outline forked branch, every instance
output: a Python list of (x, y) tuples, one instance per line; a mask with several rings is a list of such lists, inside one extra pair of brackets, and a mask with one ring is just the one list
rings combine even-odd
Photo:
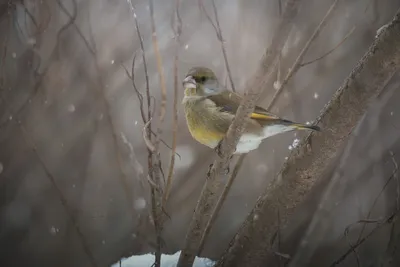
[[(284, 227), (296, 208), (304, 199), (319, 179), (325, 169), (344, 143), (361, 117), (366, 111), (369, 103), (380, 92), (387, 82), (400, 67), (400, 14), (399, 10), (391, 23), (384, 29), (341, 86), (319, 116), (318, 121), (324, 131), (320, 133), (312, 133), (294, 150), (278, 175), (266, 189), (232, 241), (229, 248), (215, 267), (258, 266), (264, 264), (272, 252), (269, 241), (278, 228), (278, 224), (274, 216), (279, 209), (281, 222)], [(318, 144), (318, 150), (313, 150), (310, 144)]]
[(223, 139), (220, 147), (221, 157), (215, 160), (208, 176), (195, 210), (194, 215), (188, 230), (184, 247), (179, 257), (178, 267), (187, 267), (192, 266), (196, 255), (200, 247), (201, 238), (205, 228), (217, 203), (222, 185), (222, 175), (229, 164), (230, 158), (234, 151), (241, 135), (246, 125), (246, 119), (254, 109), (257, 100), (269, 78), (275, 69), (279, 54), (290, 32), (292, 26), (291, 22), (297, 13), (299, 0), (289, 0), (286, 5), (285, 11), (282, 17), (275, 35), (269, 48), (263, 58), (261, 66), (253, 78), (246, 87), (245, 94), (243, 99), (238, 109), (234, 120), (230, 126), (225, 138)]

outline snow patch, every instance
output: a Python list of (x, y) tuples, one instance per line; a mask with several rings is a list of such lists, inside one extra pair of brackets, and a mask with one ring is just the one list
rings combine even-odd
[[(113, 264), (111, 267), (149, 267), (153, 266), (154, 262), (154, 254), (144, 254), (142, 255), (134, 255), (128, 258), (123, 258), (119, 261)], [(179, 251), (174, 254), (168, 255), (170, 254), (162, 254), (161, 259), (161, 267), (176, 267), (178, 262), (181, 251)], [(205, 258), (196, 257), (194, 262), (193, 267), (212, 267), (216, 263), (209, 259)]]

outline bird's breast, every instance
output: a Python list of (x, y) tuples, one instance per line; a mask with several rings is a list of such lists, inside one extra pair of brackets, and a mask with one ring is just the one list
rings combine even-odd
[(185, 114), (188, 128), (193, 138), (202, 144), (212, 148), (215, 148), (225, 135), (224, 129), (219, 129), (217, 124), (221, 124), (219, 120), (215, 118), (215, 114), (212, 114), (212, 111), (201, 105), (203, 104), (190, 101), (185, 101), (184, 106)]

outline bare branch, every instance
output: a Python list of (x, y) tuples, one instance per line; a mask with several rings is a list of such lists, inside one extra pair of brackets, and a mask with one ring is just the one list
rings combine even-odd
[(169, 196), (172, 183), (173, 174), (175, 161), (175, 154), (177, 143), (178, 119), (178, 90), (179, 86), (178, 73), (178, 58), (180, 41), (180, 37), (182, 29), (182, 22), (179, 11), (180, 0), (176, 0), (176, 28), (173, 29), (175, 33), (176, 43), (175, 47), (174, 68), (174, 88), (173, 111), (173, 132), (172, 147), (172, 151), (170, 159), (170, 163), (167, 180), (165, 187), (163, 198), (163, 205), (164, 207), (166, 202)]
[(155, 153), (157, 150), (155, 146), (149, 138), (147, 134), (146, 133), (148, 128), (150, 124), (152, 119), (149, 119), (145, 124), (143, 128), (143, 138), (148, 149), (151, 153)]
[(386, 181), (384, 185), (379, 193), (375, 199), (373, 203), (370, 208), (362, 228), (358, 237), (357, 242), (360, 240), (364, 232), (366, 225), (367, 222), (365, 221), (369, 220), (370, 217), (375, 206), (385, 190), (389, 184), (397, 174), (398, 172), (398, 165), (393, 156), (393, 154), (391, 151), (391, 158), (393, 162), (394, 168), (392, 173)]
[(376, 227), (371, 230), (366, 236), (361, 239), (357, 241), (357, 243), (350, 248), (344, 253), (335, 261), (329, 267), (333, 267), (339, 264), (345, 260), (355, 249), (361, 245), (367, 240), (380, 229), (384, 226), (393, 222), (398, 219), (399, 214), (398, 212), (400, 211), (396, 211), (396, 213), (394, 213), (388, 217), (386, 219), (374, 222), (375, 223), (377, 224)]
[(314, 59), (304, 63), (301, 63), (300, 66), (301, 67), (311, 64), (322, 59), (326, 57), (336, 50), (337, 49), (351, 36), (356, 28), (356, 26), (353, 26), (351, 29), (341, 41), (334, 47), (333, 48), (322, 55)]
[[(161, 160), (159, 150), (159, 145), (160, 139), (162, 132), (161, 126), (164, 121), (166, 110), (166, 86), (162, 64), (162, 60), (159, 49), (158, 44), (155, 22), (154, 17), (154, 5), (153, 0), (149, 0), (150, 17), (151, 21), (152, 39), (154, 53), (156, 58), (157, 66), (157, 70), (159, 75), (159, 79), (161, 92), (161, 105), (159, 113), (159, 124), (157, 128), (157, 133), (155, 143), (155, 147), (156, 151), (154, 153), (156, 159), (154, 163), (156, 167), (153, 167), (153, 177), (156, 182), (159, 186), (161, 182), (160, 173), (163, 174), (161, 167)], [(162, 241), (161, 236), (163, 220), (162, 216), (163, 214), (162, 199), (162, 195), (152, 190), (152, 212), (154, 220), (154, 225), (156, 233), (156, 238), (157, 246), (155, 254), (155, 267), (160, 267), (161, 261), (161, 245)]]
[(216, 23), (215, 25), (204, 7), (203, 0), (199, 0), (199, 5), (200, 9), (204, 12), (209, 22), (210, 22), (214, 29), (218, 39), (221, 45), (221, 48), (223, 55), (225, 65), (228, 75), (230, 82), (231, 87), (233, 92), (236, 92), (229, 64), (226, 50), (225, 46), (225, 42), (223, 38), (222, 31), (219, 20), (218, 13), (215, 3), (215, 0), (210, 1), (212, 2), (212, 3), (214, 15)]
[[(160, 119), (160, 124), (164, 121), (166, 109), (166, 86), (163, 68), (162, 65), (162, 61), (158, 45), (157, 36), (154, 18), (154, 11), (153, 0), (149, 0), (150, 12), (151, 21), (152, 37), (153, 46), (156, 59), (157, 63), (157, 70), (159, 74), (159, 79), (161, 91), (161, 102), (160, 115), (159, 113)], [(160, 126), (159, 129), (161, 130)]]
[[(308, 50), (311, 44), (317, 37), (337, 4), (338, 0), (336, 0), (331, 6), (322, 20), (315, 30), (313, 34), (307, 42), (298, 57), (294, 63), (285, 79), (278, 89), (278, 90), (274, 97), (266, 109), (269, 110), (273, 107), (276, 102), (275, 100), (278, 98), (280, 93), (294, 74), (298, 71), (301, 61), (303, 57)], [(230, 189), (241, 167), (246, 156), (246, 154), (242, 154), (235, 165), (234, 170), (229, 179), (218, 201), (217, 206), (212, 215), (210, 220), (205, 229), (205, 231), (202, 237), (201, 244), (199, 252), (201, 252), (203, 248), (205, 240), (218, 214), (220, 209), (223, 204)], [(281, 55), (279, 52), (278, 59), (278, 65), (277, 63), (278, 71), (278, 81), (280, 81), (279, 75), (280, 77), (279, 63), (281, 59)]]
[(256, 103), (262, 90), (267, 81), (274, 71), (278, 56), (289, 33), (292, 26), (291, 23), (297, 12), (298, 0), (289, 0), (286, 5), (285, 11), (282, 17), (276, 33), (269, 48), (263, 58), (261, 66), (253, 78), (246, 87), (245, 95), (238, 109), (234, 120), (230, 126), (228, 131), (220, 146), (221, 157), (216, 159), (213, 164), (202, 191), (186, 236), (185, 244), (179, 258), (178, 267), (182, 267), (191, 266), (199, 249), (202, 235), (207, 224), (211, 217), (211, 214), (217, 205), (218, 195), (221, 189), (223, 179), (221, 174), (228, 167), (231, 156), (235, 149), (241, 135), (246, 125), (246, 119), (254, 109)]
[(207, 238), (210, 231), (212, 227), (226, 198), (239, 171), (245, 157), (244, 155), (241, 155), (236, 163), (232, 173), (227, 182), (218, 200), (215, 208), (211, 215), (202, 235), (199, 248), (197, 255), (200, 255), (203, 250), (206, 238)]
[(317, 27), (314, 31), (312, 35), (309, 39), (296, 59), (292, 66), (289, 70), (286, 76), (282, 82), (280, 86), (276, 91), (269, 105), (272, 106), (282, 92), (284, 87), (295, 73), (296, 73), (301, 66), (301, 62), (302, 62), (304, 56), (307, 52), (313, 42), (319, 35), (321, 31), (325, 26), (332, 13), (336, 7), (339, 0), (335, 0), (330, 7), (321, 21)]
[[(228, 266), (233, 267), (238, 266), (245, 267), (266, 264), (265, 260), (272, 254), (269, 249), (268, 241), (277, 229), (276, 219), (270, 214), (275, 214), (279, 208), (283, 227), (287, 224), (296, 207), (303, 201), (305, 197), (319, 179), (325, 169), (344, 143), (361, 117), (367, 109), (369, 103), (383, 88), (387, 80), (391, 78), (392, 74), (398, 70), (400, 65), (400, 41), (397, 37), (400, 33), (400, 12), (398, 12), (391, 23), (382, 32), (334, 95), (317, 120), (324, 130), (320, 133), (310, 133), (291, 154), (278, 175), (266, 189), (232, 241), (230, 247), (216, 265), (216, 267)], [(310, 143), (318, 143), (318, 150), (312, 150)], [(257, 220), (253, 219), (257, 214)]]

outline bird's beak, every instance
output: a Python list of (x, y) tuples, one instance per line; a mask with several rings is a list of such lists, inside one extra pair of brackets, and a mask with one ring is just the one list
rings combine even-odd
[(196, 88), (196, 82), (193, 78), (192, 76), (187, 76), (183, 81), (182, 83), (184, 88), (186, 89), (189, 88)]

